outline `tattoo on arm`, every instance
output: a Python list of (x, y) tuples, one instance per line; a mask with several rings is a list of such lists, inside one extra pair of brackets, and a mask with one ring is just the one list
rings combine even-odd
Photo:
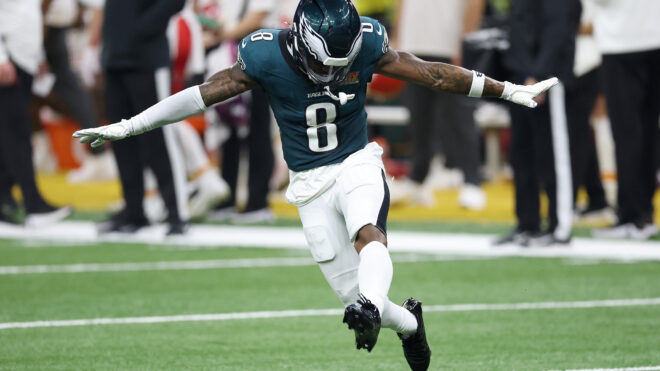
[(411, 64), (416, 72), (421, 78), (421, 82), (430, 87), (444, 91), (455, 93), (465, 93), (469, 92), (472, 80), (472, 72), (450, 65), (442, 63), (433, 63), (416, 61)]
[(208, 108), (212, 105), (223, 101), (253, 88), (258, 84), (244, 73), (237, 64), (230, 68), (220, 71), (209, 78), (204, 84), (200, 85), (200, 91), (205, 104)]
[[(467, 95), (470, 90), (473, 76), (471, 71), (458, 66), (443, 63), (429, 62), (424, 61), (407, 52), (390, 51), (382, 58), (377, 67), (377, 72), (391, 77), (426, 86), (433, 89), (450, 93)], [(486, 82), (484, 87), (483, 96), (488, 97), (497, 97), (501, 96), (504, 86), (502, 83), (486, 77)]]

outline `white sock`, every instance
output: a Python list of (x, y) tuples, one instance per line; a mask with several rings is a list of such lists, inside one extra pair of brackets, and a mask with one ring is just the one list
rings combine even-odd
[(381, 327), (388, 328), (394, 330), (395, 332), (407, 335), (415, 333), (417, 329), (417, 321), (415, 316), (408, 310), (386, 299), (384, 311), (383, 310), (381, 317)]
[(372, 302), (378, 309), (382, 316), (384, 309), (393, 274), (393, 265), (387, 248), (380, 242), (373, 241), (366, 245), (360, 252), (360, 262), (358, 268), (358, 282), (360, 293)]

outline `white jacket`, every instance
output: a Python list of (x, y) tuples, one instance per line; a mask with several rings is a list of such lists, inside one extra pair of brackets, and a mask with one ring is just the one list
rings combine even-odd
[(602, 54), (616, 54), (629, 53), (660, 49), (660, 0), (592, 0), (596, 5), (596, 11), (594, 20), (595, 36)]
[(0, 1), (0, 63), (7, 62), (10, 58), (18, 67), (31, 74), (35, 74), (42, 57), (42, 48), (43, 40), (41, 8), (40, 7), (41, 1), (37, 0), (10, 0), (6, 1)]

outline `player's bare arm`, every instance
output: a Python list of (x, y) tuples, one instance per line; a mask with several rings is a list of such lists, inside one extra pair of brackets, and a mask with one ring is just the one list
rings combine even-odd
[[(451, 93), (467, 95), (469, 93), (473, 78), (472, 71), (456, 66), (444, 63), (428, 62), (421, 59), (407, 52), (397, 51), (391, 49), (380, 59), (375, 72), (394, 78), (409, 82), (427, 86), (434, 89)], [(483, 95), (487, 97), (497, 97), (501, 96), (505, 85), (490, 78), (486, 78)]]
[(536, 84), (527, 86), (517, 85), (506, 82), (500, 82), (485, 76), (480, 73), (449, 64), (424, 61), (409, 53), (390, 49), (380, 58), (375, 72), (408, 82), (426, 86), (433, 89), (450, 93), (468, 95), (472, 97), (493, 97), (500, 98), (533, 108), (538, 104), (533, 99), (553, 86), (558, 82), (556, 78), (549, 79)]
[(223, 101), (255, 87), (258, 84), (251, 79), (241, 70), (237, 63), (232, 67), (221, 71), (215, 74), (204, 84), (186, 89), (165, 99), (130, 119), (102, 127), (80, 130), (74, 133), (74, 137), (79, 138), (82, 143), (91, 142), (92, 147), (100, 146), (106, 141), (118, 140), (130, 136), (137, 135), (162, 126), (178, 122), (189, 117), (203, 112), (212, 105)]
[(227, 69), (220, 71), (213, 75), (204, 83), (199, 86), (200, 92), (205, 105), (208, 107), (215, 104), (252, 89), (258, 84), (245, 74), (241, 69), (237, 63), (235, 65)]

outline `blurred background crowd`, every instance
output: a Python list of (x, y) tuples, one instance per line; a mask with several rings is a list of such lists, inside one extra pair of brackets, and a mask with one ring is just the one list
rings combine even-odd
[[(654, 0), (354, 0), (361, 15), (378, 19), (389, 31), (391, 46), (428, 60), (460, 65), (512, 83), (533, 83), (555, 75), (562, 81), (535, 110), (437, 92), (375, 75), (369, 89), (369, 135), (386, 149), (384, 161), (390, 178), (392, 208), (407, 204), (430, 209), (448, 207), (438, 203), (438, 190), (457, 189), (455, 203), (469, 212), (480, 213), (499, 195), (487, 192), (486, 184), (503, 183), (513, 190), (514, 228), (494, 243), (515, 243), (525, 246), (569, 243), (574, 222), (592, 217), (608, 223), (592, 231), (596, 237), (648, 239), (658, 234), (653, 201), (660, 177), (660, 22), (660, 2)], [(99, 232), (133, 232), (151, 223), (167, 223), (169, 235), (185, 234), (188, 223), (200, 220), (260, 223), (273, 221), (272, 199), (287, 186), (288, 172), (282, 156), (277, 130), (263, 89), (256, 89), (209, 109), (205, 115), (92, 150), (71, 140), (72, 131), (129, 118), (169, 95), (198, 83), (235, 62), (238, 42), (258, 28), (288, 28), (298, 0), (0, 0), (0, 222), (37, 227), (67, 219), (73, 210), (56, 199), (45, 201), (42, 181), (37, 187), (36, 174), (65, 173), (68, 185), (116, 182), (121, 185), (121, 201), (109, 207), (112, 215), (99, 226)]]

